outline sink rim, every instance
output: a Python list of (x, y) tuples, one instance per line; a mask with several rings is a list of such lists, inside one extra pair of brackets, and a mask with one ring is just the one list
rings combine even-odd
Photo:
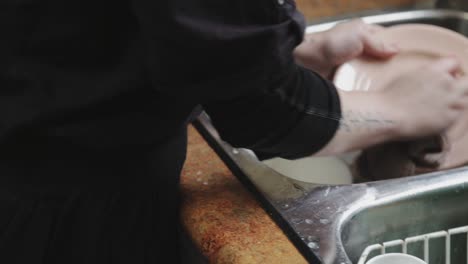
[[(357, 216), (365, 212), (376, 208), (383, 207), (399, 202), (417, 199), (434, 191), (446, 189), (453, 189), (462, 185), (468, 184), (468, 167), (463, 167), (459, 168), (417, 176), (413, 176), (412, 181), (408, 181), (404, 178), (382, 181), (368, 183), (368, 187), (373, 189), (373, 197), (365, 200), (361, 200), (351, 203), (352, 206), (337, 219), (337, 227), (336, 232), (337, 236), (337, 240), (348, 258), (348, 254), (343, 239), (343, 230), (352, 224), (352, 219)], [(396, 187), (397, 183), (406, 184), (406, 188)], [(386, 185), (390, 183), (394, 184), (393, 188)], [(420, 186), (421, 182), (425, 185)], [(399, 191), (394, 192), (395, 188)]]
[[(435, 18), (442, 19), (446, 18), (459, 19), (463, 20), (464, 19), (468, 20), (468, 12), (461, 11), (448, 9), (423, 9), (419, 10), (405, 11), (397, 12), (393, 12), (385, 14), (381, 14), (373, 15), (362, 17), (362, 20), (367, 23), (374, 24), (383, 24), (396, 22), (404, 20), (414, 20), (428, 18)], [(327, 30), (331, 28), (337, 24), (354, 19), (354, 18), (339, 19), (335, 21), (317, 24), (309, 24), (306, 28), (305, 33), (314, 33), (323, 31)]]

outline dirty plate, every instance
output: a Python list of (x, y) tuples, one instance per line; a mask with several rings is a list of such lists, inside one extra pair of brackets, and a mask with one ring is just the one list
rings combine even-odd
[[(337, 71), (334, 78), (335, 85), (340, 89), (346, 91), (369, 91), (382, 89), (398, 77), (411, 71), (426, 65), (442, 57), (449, 56), (456, 56), (461, 60), (462, 66), (462, 71), (458, 74), (463, 75), (468, 74), (468, 39), (464, 36), (456, 32), (443, 28), (431, 25), (421, 24), (405, 24), (387, 28), (376, 34), (377, 37), (388, 43), (396, 43), (400, 49), (400, 53), (394, 57), (388, 60), (380, 60), (363, 57), (353, 60), (341, 66)], [(466, 111), (462, 118), (452, 127), (448, 130), (446, 135), (449, 148), (446, 150), (445, 159), (439, 169), (444, 169), (456, 167), (466, 164), (468, 160), (468, 111)]]

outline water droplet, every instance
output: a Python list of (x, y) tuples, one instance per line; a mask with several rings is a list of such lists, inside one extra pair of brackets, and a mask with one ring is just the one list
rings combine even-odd
[(204, 184), (202, 185), (208, 185), (208, 182), (206, 181), (202, 183)]
[(298, 224), (302, 222), (302, 220), (298, 218), (292, 218), (291, 220), (293, 224)]
[(331, 221), (328, 219), (320, 219), (320, 223), (325, 225), (330, 224)]
[(289, 204), (285, 204), (281, 207), (284, 209), (285, 209), (289, 208)]
[(318, 238), (314, 236), (308, 236), (307, 239), (309, 242), (314, 242), (318, 241)]
[(306, 239), (304, 237), (300, 237), (302, 238), (300, 239), (304, 241)]
[(309, 219), (307, 219), (306, 218), (305, 223), (311, 225), (309, 224), (313, 224), (313, 220)]
[(319, 249), (319, 245), (317, 243), (313, 242), (310, 242), (307, 244), (309, 248), (314, 249)]
[(235, 156), (236, 155), (240, 153), (239, 152), (237, 149), (233, 149), (232, 152)]

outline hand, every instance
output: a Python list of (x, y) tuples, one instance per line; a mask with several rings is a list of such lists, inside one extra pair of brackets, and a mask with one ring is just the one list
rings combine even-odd
[(388, 84), (382, 91), (362, 92), (357, 91), (347, 92), (339, 90), (343, 116), (341, 122), (341, 127), (327, 146), (315, 155), (334, 155), (366, 148), (390, 141), (413, 139), (436, 135), (442, 133), (454, 123), (468, 108), (468, 77), (456, 78), (460, 66), (456, 59), (443, 59), (431, 65), (412, 71)]
[(389, 113), (394, 113), (394, 119), (399, 122), (399, 135), (404, 138), (409, 138), (429, 136), (441, 133), (451, 126), (459, 118), (461, 114), (468, 106), (468, 77), (457, 78), (455, 77), (459, 71), (460, 66), (456, 59), (442, 59), (433, 64), (409, 73), (406, 75), (392, 82), (381, 92), (382, 102), (389, 105)]
[(327, 31), (316, 33), (306, 35), (304, 41), (296, 49), (294, 53), (297, 62), (301, 65), (317, 72), (326, 78), (330, 78), (335, 68), (340, 65), (350, 60), (362, 55), (366, 55), (382, 59), (386, 59), (398, 53), (398, 48), (391, 43), (385, 43), (379, 40), (374, 34), (384, 29), (381, 26), (365, 24), (362, 20), (358, 19), (350, 22), (342, 23)]

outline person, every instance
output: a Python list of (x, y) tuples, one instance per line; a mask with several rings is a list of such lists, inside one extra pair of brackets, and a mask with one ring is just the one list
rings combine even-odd
[[(0, 2), (0, 154), (0, 260), (4, 263), (52, 264), (57, 263), (177, 263), (179, 255), (176, 238), (178, 222), (178, 182), (186, 151), (186, 129), (192, 109), (202, 104), (225, 140), (236, 146), (248, 147), (264, 157), (277, 156), (291, 159), (311, 155), (331, 155), (392, 140), (401, 140), (438, 133), (451, 125), (466, 105), (468, 80), (452, 77), (460, 63), (449, 57), (410, 73), (390, 84), (383, 92), (339, 92), (327, 78), (337, 65), (363, 54), (385, 59), (399, 52), (391, 43), (382, 43), (374, 34), (381, 28), (358, 21), (341, 24), (326, 32), (304, 36), (304, 19), (297, 10), (293, 0), (224, 1), (214, 0), (135, 0), (107, 1), (9, 0)], [(371, 130), (355, 129), (367, 124), (354, 120), (355, 113), (367, 113), (385, 122)]]

